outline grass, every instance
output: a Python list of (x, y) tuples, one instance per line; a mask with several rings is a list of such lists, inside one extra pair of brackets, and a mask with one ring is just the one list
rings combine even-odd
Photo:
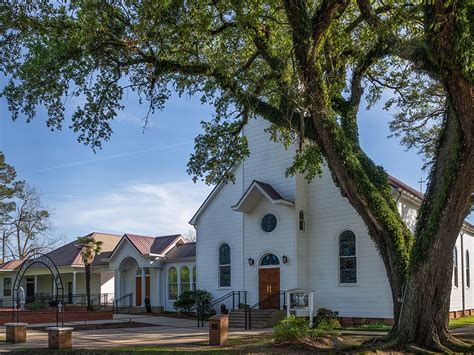
[[(371, 324), (365, 324), (357, 325), (345, 326), (341, 328), (342, 330), (361, 331), (383, 331), (387, 332), (391, 330), (392, 326), (382, 323), (375, 323)], [(470, 325), (474, 325), (474, 316), (466, 316), (468, 317), (463, 317), (455, 319), (450, 319), (449, 323), (450, 329), (454, 329)]]
[[(167, 346), (160, 347), (156, 346), (144, 346), (120, 348), (108, 349), (101, 348), (96, 350), (80, 349), (74, 349), (66, 351), (52, 351), (45, 349), (23, 349), (15, 353), (22, 354), (47, 354), (98, 355), (106, 354), (105, 355), (137, 353), (150, 354), (192, 354), (199, 353), (220, 355), (229, 354), (305, 354), (319, 350), (319, 348), (303, 344), (295, 344), (291, 343), (279, 345), (275, 343), (271, 334), (266, 334), (243, 337), (229, 339), (229, 344), (225, 347), (215, 347), (207, 345), (207, 342), (203, 342), (182, 346), (171, 347)], [(349, 346), (352, 347), (367, 339), (363, 337), (340, 337), (342, 348)], [(328, 348), (320, 349), (327, 352)]]
[(474, 316), (467, 316), (465, 317), (458, 318), (456, 319), (450, 319), (449, 324), (450, 328), (453, 329), (462, 327), (470, 325), (474, 325)]
[(363, 331), (385, 331), (387, 332), (391, 330), (392, 326), (384, 323), (368, 323), (366, 324), (346, 326), (345, 326), (340, 329), (344, 330)]

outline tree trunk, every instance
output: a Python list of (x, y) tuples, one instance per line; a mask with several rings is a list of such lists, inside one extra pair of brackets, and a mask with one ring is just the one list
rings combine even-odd
[(92, 311), (91, 301), (90, 288), (91, 271), (91, 267), (89, 263), (85, 265), (86, 293), (87, 305), (87, 309), (88, 311)]

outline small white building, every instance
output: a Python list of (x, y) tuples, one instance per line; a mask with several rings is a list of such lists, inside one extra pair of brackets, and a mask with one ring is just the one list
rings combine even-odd
[(145, 298), (149, 298), (152, 311), (167, 310), (174, 310), (173, 304), (182, 292), (196, 289), (196, 267), (195, 263), (196, 249), (196, 243), (187, 242), (180, 234), (155, 237), (130, 234), (125, 234), (107, 260), (109, 264), (109, 269), (114, 271), (115, 279), (115, 298), (120, 306), (124, 306), (131, 302), (131, 306), (145, 306)]
[[(393, 318), (391, 292), (383, 263), (362, 219), (335, 185), (328, 170), (325, 166), (322, 175), (309, 183), (300, 175), (285, 177), (286, 170), (292, 165), (296, 147), (286, 149), (280, 144), (272, 141), (265, 129), (269, 127), (269, 122), (259, 119), (249, 121), (242, 133), (247, 137), (251, 156), (234, 167), (235, 183), (223, 183), (215, 187), (191, 220), (197, 231), (197, 244), (196, 261), (198, 270), (197, 287), (211, 292), (215, 298), (222, 297), (232, 291), (246, 291), (248, 304), (253, 305), (278, 292), (297, 288), (314, 290), (314, 308), (328, 308), (339, 312), (340, 317), (389, 319)], [(451, 311), (471, 310), (474, 315), (474, 288), (472, 281), (474, 274), (470, 266), (474, 252), (474, 228), (466, 223), (456, 245), (454, 256), (455, 262), (451, 303)], [(423, 197), (420, 193), (394, 178), (390, 178), (394, 196), (401, 214), (411, 229), (415, 224), (416, 214)], [(266, 302), (259, 307), (275, 307), (276, 303)]]

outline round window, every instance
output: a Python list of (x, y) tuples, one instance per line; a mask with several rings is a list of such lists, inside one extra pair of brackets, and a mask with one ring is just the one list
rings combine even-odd
[(261, 221), (261, 227), (263, 231), (267, 232), (271, 232), (276, 228), (277, 224), (277, 219), (275, 215), (270, 213), (264, 215)]

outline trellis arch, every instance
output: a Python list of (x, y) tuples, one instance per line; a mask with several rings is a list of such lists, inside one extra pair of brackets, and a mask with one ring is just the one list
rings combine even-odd
[(21, 265), (14, 282), (13, 289), (13, 296), (15, 301), (18, 302), (18, 289), (26, 271), (33, 265), (38, 263), (42, 264), (48, 268), (53, 278), (56, 288), (56, 299), (61, 291), (61, 295), (64, 296), (64, 290), (62, 280), (59, 272), (56, 265), (50, 257), (45, 254), (39, 254), (34, 256), (31, 256), (24, 261)]

